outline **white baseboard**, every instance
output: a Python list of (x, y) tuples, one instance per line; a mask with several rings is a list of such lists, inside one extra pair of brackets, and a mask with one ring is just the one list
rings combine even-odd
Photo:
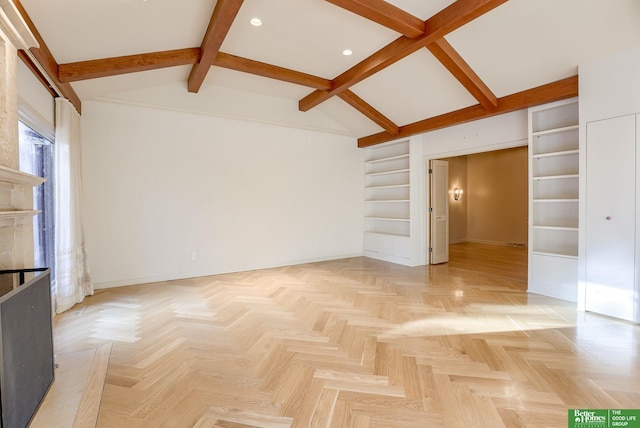
[(280, 264), (265, 266), (252, 266), (197, 272), (143, 277), (139, 278), (133, 278), (95, 283), (93, 285), (95, 290), (112, 288), (135, 285), (169, 281), (193, 278), (225, 274), (258, 270), (303, 264), (335, 260), (357, 257), (362, 257), (364, 253), (354, 253), (349, 254), (298, 260)]
[(527, 243), (512, 242), (494, 241), (483, 240), (471, 239), (467, 239), (466, 242), (484, 244), (492, 245), (505, 246), (515, 247), (522, 248), (527, 248)]

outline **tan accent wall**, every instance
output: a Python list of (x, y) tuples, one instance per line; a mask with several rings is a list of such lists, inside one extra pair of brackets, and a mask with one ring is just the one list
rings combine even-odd
[(462, 189), (465, 193), (468, 189), (467, 182), (467, 156), (459, 156), (446, 159), (449, 163), (449, 240), (450, 244), (467, 242), (467, 195), (463, 193), (462, 197), (459, 201), (454, 200), (453, 193), (453, 189), (457, 188)]
[(467, 240), (473, 242), (483, 242), (501, 244), (527, 244), (528, 200), (528, 175), (527, 146), (510, 149), (471, 155), (467, 157), (467, 188), (464, 193), (467, 200)]
[[(528, 202), (528, 172), (527, 147), (516, 148), (442, 159), (449, 162), (449, 242), (453, 244), (470, 241), (498, 244), (527, 244)], [(464, 191), (461, 199), (456, 202), (453, 197), (453, 190), (457, 187)]]

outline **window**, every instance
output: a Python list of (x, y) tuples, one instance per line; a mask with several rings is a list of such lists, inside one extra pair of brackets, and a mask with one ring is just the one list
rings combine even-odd
[(51, 141), (24, 123), (19, 121), (19, 156), (20, 170), (27, 173), (45, 178), (45, 182), (34, 189), (34, 209), (41, 211), (34, 219), (34, 267), (51, 267), (53, 277), (54, 263), (54, 223), (53, 150), (53, 146)]

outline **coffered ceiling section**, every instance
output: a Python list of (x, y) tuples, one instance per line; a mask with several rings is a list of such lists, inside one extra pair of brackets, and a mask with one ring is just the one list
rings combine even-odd
[(77, 102), (102, 99), (184, 110), (355, 136), (362, 147), (409, 135), (577, 95), (577, 64), (640, 44), (640, 1), (634, 0), (284, 0), (27, 0), (15, 1), (47, 46), (30, 54), (32, 61), (48, 63), (49, 79), (77, 97)]

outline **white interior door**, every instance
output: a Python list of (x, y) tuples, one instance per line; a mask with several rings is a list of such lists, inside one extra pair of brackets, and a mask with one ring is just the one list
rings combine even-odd
[(430, 165), (430, 264), (436, 264), (448, 262), (449, 250), (449, 225), (448, 188), (448, 161), (436, 160), (431, 160)]
[(632, 320), (634, 308), (635, 270), (635, 230), (636, 216), (635, 209), (636, 189), (635, 116), (632, 115), (587, 123), (586, 152), (587, 159), (586, 176), (585, 259), (586, 269), (586, 310), (625, 319)]

